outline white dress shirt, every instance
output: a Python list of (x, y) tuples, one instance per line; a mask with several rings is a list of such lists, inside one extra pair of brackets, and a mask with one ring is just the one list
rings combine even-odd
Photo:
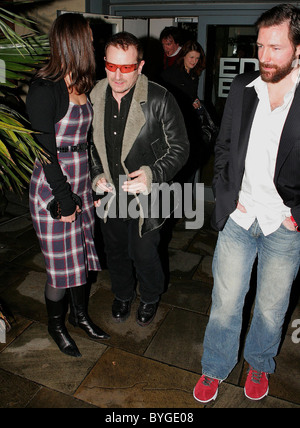
[(243, 213), (237, 209), (231, 214), (231, 218), (242, 227), (248, 230), (256, 218), (265, 237), (278, 229), (285, 218), (291, 216), (291, 210), (283, 202), (277, 191), (273, 181), (279, 143), (286, 118), (293, 100), (296, 87), (299, 80), (299, 73), (298, 80), (290, 91), (284, 96), (284, 104), (272, 111), (271, 109), (267, 83), (262, 80), (260, 76), (248, 85), (248, 87), (254, 87), (258, 95), (259, 101), (251, 129), (245, 164), (245, 169), (241, 189), (239, 193), (239, 201), (246, 209), (248, 213)]

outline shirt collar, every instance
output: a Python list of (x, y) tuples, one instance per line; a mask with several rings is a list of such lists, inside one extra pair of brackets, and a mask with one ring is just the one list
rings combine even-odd
[(177, 55), (180, 51), (182, 47), (180, 45), (177, 50), (171, 55), (168, 57), (173, 57)]
[[(249, 87), (254, 87), (258, 95), (264, 90), (266, 90), (267, 84), (267, 83), (262, 80), (261, 76), (259, 76), (255, 79), (249, 84), (245, 87), (251, 88)], [(285, 98), (291, 94), (295, 94), (294, 93), (296, 89), (299, 84), (300, 80), (300, 68), (299, 66), (298, 72), (297, 79), (294, 86), (291, 89), (285, 96)]]

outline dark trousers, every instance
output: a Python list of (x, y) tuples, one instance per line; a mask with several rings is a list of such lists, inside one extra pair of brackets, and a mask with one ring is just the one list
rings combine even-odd
[(152, 231), (140, 238), (138, 228), (138, 219), (125, 220), (116, 218), (108, 218), (106, 224), (101, 220), (101, 227), (104, 243), (104, 248), (107, 258), (107, 262), (112, 284), (112, 291), (117, 299), (124, 301), (131, 299), (134, 293), (137, 278), (139, 282), (140, 288), (141, 301), (145, 303), (153, 303), (158, 302), (160, 296), (164, 290), (164, 275), (158, 251), (160, 239), (160, 234), (159, 230)]

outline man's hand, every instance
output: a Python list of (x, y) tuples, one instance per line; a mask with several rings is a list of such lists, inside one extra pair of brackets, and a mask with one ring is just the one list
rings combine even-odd
[(237, 209), (243, 213), (247, 213), (247, 211), (245, 207), (241, 204), (239, 203), (241, 202), (238, 202), (237, 207)]
[(96, 185), (103, 191), (106, 192), (112, 192), (113, 190), (112, 186), (107, 182), (106, 178), (103, 177), (99, 180), (98, 181)]
[(296, 231), (296, 229), (290, 217), (286, 217), (284, 221), (282, 222), (283, 226), (287, 228), (287, 229), (292, 231)]
[(145, 171), (141, 170), (137, 170), (129, 174), (128, 177), (132, 178), (132, 180), (126, 181), (123, 183), (122, 188), (125, 191), (129, 193), (133, 193), (133, 194), (145, 192), (147, 189), (147, 179)]

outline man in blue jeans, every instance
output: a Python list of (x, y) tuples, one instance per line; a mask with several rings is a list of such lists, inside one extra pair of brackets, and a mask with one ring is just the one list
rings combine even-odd
[(205, 335), (202, 362), (203, 373), (194, 390), (194, 398), (204, 404), (216, 398), (219, 385), (229, 374), (237, 363), (243, 311), (245, 297), (249, 289), (250, 278), (254, 262), (257, 256), (257, 290), (254, 313), (245, 346), (244, 356), (249, 365), (249, 369), (244, 391), (246, 396), (253, 400), (259, 400), (268, 394), (268, 379), (275, 369), (274, 358), (277, 354), (281, 339), (282, 329), (289, 302), (291, 287), (299, 269), (300, 253), (300, 236), (298, 228), (300, 224), (300, 123), (299, 119), (300, 99), (299, 79), (300, 29), (300, 10), (292, 5), (279, 5), (264, 13), (257, 22), (258, 35), (257, 42), (260, 71), (237, 76), (232, 84), (224, 112), (219, 136), (216, 144), (215, 173), (213, 185), (216, 200), (212, 223), (215, 228), (220, 231), (213, 261), (214, 286), (211, 312)]

